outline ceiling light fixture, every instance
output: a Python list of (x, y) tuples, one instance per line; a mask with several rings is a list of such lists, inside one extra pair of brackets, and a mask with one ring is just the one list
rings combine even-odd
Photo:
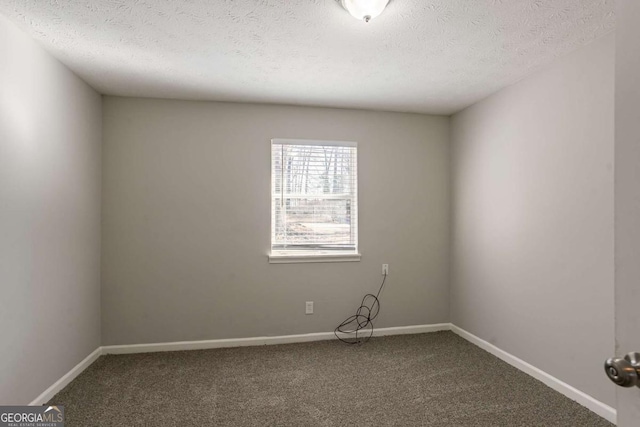
[(340, 0), (343, 7), (355, 18), (367, 22), (381, 14), (389, 2), (389, 0)]

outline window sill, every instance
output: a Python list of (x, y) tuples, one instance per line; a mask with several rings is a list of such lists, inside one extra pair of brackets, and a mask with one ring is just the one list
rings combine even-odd
[(340, 253), (321, 251), (315, 252), (301, 253), (298, 251), (275, 251), (268, 255), (269, 263), (273, 264), (290, 263), (321, 263), (344, 262), (359, 262), (361, 258), (361, 254), (352, 252), (346, 253)]

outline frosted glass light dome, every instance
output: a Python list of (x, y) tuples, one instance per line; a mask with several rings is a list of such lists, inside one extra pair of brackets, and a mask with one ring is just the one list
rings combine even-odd
[(389, 2), (389, 0), (341, 0), (343, 7), (353, 16), (357, 19), (366, 21), (367, 22), (381, 14)]

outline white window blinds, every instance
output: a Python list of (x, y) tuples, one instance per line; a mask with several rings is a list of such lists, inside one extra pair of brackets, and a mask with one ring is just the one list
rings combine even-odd
[(272, 144), (271, 173), (272, 201), (272, 224), (271, 245), (272, 251), (324, 251), (357, 252), (357, 145), (353, 142), (291, 140), (273, 139)]

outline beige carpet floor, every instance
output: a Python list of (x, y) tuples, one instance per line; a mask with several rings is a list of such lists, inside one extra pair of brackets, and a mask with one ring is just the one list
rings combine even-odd
[(50, 404), (64, 405), (68, 426), (466, 426), (612, 426), (608, 422), (548, 387), (450, 332), (375, 338), (360, 346), (331, 341), (284, 345), (192, 351), (103, 356), (51, 400)]

